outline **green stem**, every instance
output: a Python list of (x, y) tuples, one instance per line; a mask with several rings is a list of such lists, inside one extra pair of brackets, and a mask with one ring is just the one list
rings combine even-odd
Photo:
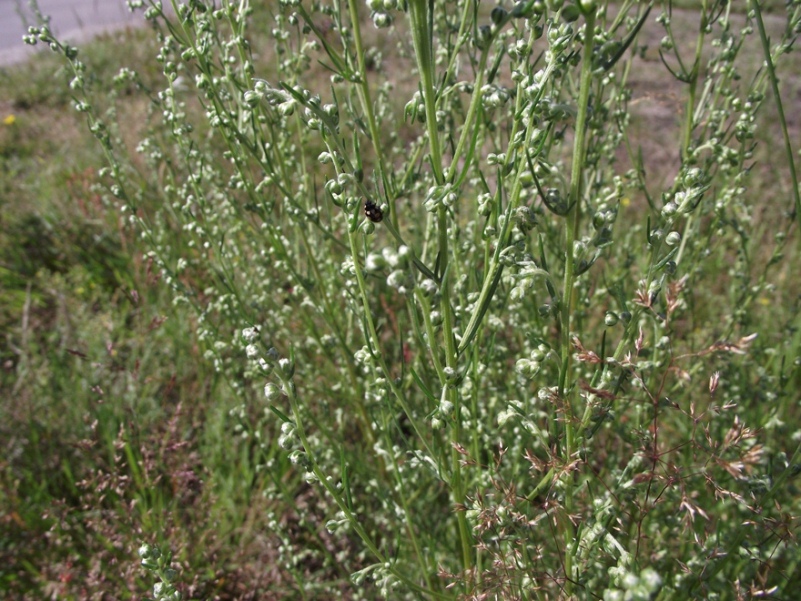
[(334, 500), (348, 521), (350, 525), (371, 552), (377, 561), (387, 566), (390, 572), (412, 590), (425, 595), (440, 599), (446, 599), (451, 598), (414, 583), (388, 563), (387, 559), (363, 527), (332, 480), (328, 478), (317, 463), (303, 425), (302, 416), (294, 382), (280, 374), (279, 378), (283, 386), (283, 390), (290, 402), (294, 419), (294, 424), (298, 435), (312, 471), (322, 486)]
[(431, 312), (430, 304), (420, 288), (416, 286), (415, 294), (422, 309), (421, 313), (423, 318), (425, 331), (428, 338), (429, 344), (431, 351), (431, 356), (434, 367), (442, 386), (445, 386), (447, 379), (438, 352), (433, 343), (436, 339), (436, 333), (430, 316)]
[[(426, 0), (410, 0), (409, 8), (415, 52), (424, 95), (424, 101), (432, 168), (436, 182), (441, 185), (444, 181), (442, 167), (443, 163), (436, 118), (436, 96), (434, 88), (434, 64), (432, 34), (429, 27), (429, 15)], [(442, 277), (440, 284), (446, 368), (453, 374), (458, 370), (458, 360), (453, 329), (454, 325), (449, 284), (447, 276), (449, 256), (448, 239), (448, 220), (446, 207), (440, 206), (437, 212), (437, 232), (438, 266), (435, 272)], [(460, 437), (461, 412), (457, 390), (446, 383), (446, 393), (455, 410), (455, 418), (451, 432), (452, 451), (451, 464), (451, 487), (453, 500), (456, 505), (464, 505), (465, 493), (462, 480), (460, 459), (455, 447)], [(471, 540), (464, 511), (457, 511), (457, 518), (464, 570), (469, 570), (472, 565)]]
[(432, 458), (436, 456), (430, 448), (416, 419), (402, 391), (397, 385), (380, 350), (380, 340), (376, 331), (370, 307), (369, 300), (362, 270), (359, 265), (359, 255), (356, 242), (356, 234), (349, 228), (348, 235), (355, 274), (364, 311), (364, 318), (367, 328), (366, 337), (373, 350), (372, 354), (386, 380), (391, 391), (398, 401), (410, 422), (414, 431), (428, 455)]
[(785, 146), (785, 153), (789, 164), (792, 186), (796, 219), (801, 223), (801, 199), (798, 180), (793, 157), (793, 151), (782, 103), (773, 59), (770, 52), (770, 43), (766, 33), (758, 0), (750, 0), (754, 12), (766, 61), (770, 81), (783, 134)]
[[(506, 247), (510, 233), (513, 211), (517, 208), (523, 187), (519, 178), (525, 170), (519, 168), (512, 190), (507, 207), (504, 221), (497, 239), (491, 261), (484, 261), (486, 265), (483, 284), (473, 311), (463, 333), (458, 350), (459, 355), (465, 351), (477, 333), (499, 282), (503, 269), (500, 259), (501, 253)], [(535, 119), (530, 119), (526, 131), (525, 141), (522, 147), (526, 149), (531, 148), (533, 135), (536, 128)], [(544, 82), (549, 79), (557, 64), (555, 58), (546, 67), (542, 80)], [(540, 155), (547, 136), (542, 135), (540, 143), (531, 156)], [(546, 85), (542, 85), (536, 102), (544, 93)], [(486, 244), (485, 256), (489, 255), (490, 240)], [(511, 148), (507, 154), (507, 162), (513, 154)], [(518, 101), (521, 102), (522, 91), (518, 90)], [(516, 113), (520, 114), (521, 108), (516, 108)], [(512, 132), (516, 135), (516, 123)]]
[(695, 54), (692, 68), (690, 72), (685, 74), (689, 79), (689, 88), (685, 117), (685, 121), (683, 127), (683, 143), (681, 155), (684, 162), (688, 159), (688, 153), (691, 143), (695, 112), (694, 111), (701, 58), (705, 36), (704, 31), (707, 24), (707, 2), (704, 0), (701, 12), (701, 21), (699, 33), (696, 42)]
[[(454, 419), (451, 430), (451, 470), (452, 474), (451, 485), (454, 503), (458, 507), (463, 506), (465, 501), (465, 488), (462, 480), (460, 454), (456, 449), (461, 437), (461, 398), (455, 387), (446, 380), (445, 385), (448, 398), (454, 408)], [(449, 283), (446, 270), (441, 287), (441, 307), (443, 318), (443, 336), (445, 344), (445, 352), (446, 366), (451, 374), (455, 374), (458, 368), (458, 357), (455, 344)], [(465, 511), (456, 511), (463, 562), (463, 568), (468, 571), (472, 566), (472, 546)], [(438, 218), (441, 258), (447, 251), (447, 228), (445, 210), (444, 206), (439, 208)]]
[(358, 74), (358, 91), (362, 108), (366, 115), (372, 143), (377, 160), (379, 173), (385, 193), (389, 198), (388, 181), (386, 175), (384, 154), (380, 143), (381, 137), (377, 125), (369, 86), (366, 76), (365, 54), (360, 31), (360, 23), (356, 0), (348, 0), (348, 6), (350, 14), (359, 73)]
[[(567, 393), (571, 383), (569, 378), (571, 359), (570, 325), (572, 316), (574, 287), (576, 282), (574, 246), (578, 235), (581, 216), (581, 204), (590, 91), (592, 82), (592, 67), (593, 39), (595, 23), (595, 11), (589, 11), (586, 15), (585, 31), (575, 136), (574, 141), (569, 199), (570, 208), (566, 220), (565, 265), (564, 288), (561, 303), (561, 368), (559, 380), (558, 396), (565, 404), (565, 443), (563, 457), (564, 465), (570, 465), (574, 451), (574, 442), (573, 411)], [(565, 539), (569, 546), (566, 550), (565, 559), (566, 593), (572, 593), (573, 571), (573, 558), (576, 550), (574, 542), (575, 535), (574, 526), (569, 518), (565, 520), (566, 535)], [(572, 474), (568, 473), (566, 478), (565, 501), (565, 510), (569, 517), (573, 511), (574, 501), (574, 486)]]
[(431, 164), (437, 184), (443, 184), (442, 165), (442, 157), (439, 140), (436, 116), (436, 97), (434, 89), (434, 62), (432, 42), (432, 33), (429, 28), (428, 10), (426, 0), (410, 0), (409, 7), (414, 48), (423, 90), (426, 119), (431, 157)]
[(393, 468), (393, 472), (396, 478), (398, 494), (405, 518), (407, 531), (417, 560), (420, 571), (428, 589), (432, 589), (431, 581), (423, 552), (419, 541), (413, 526), (414, 522), (409, 504), (409, 500), (405, 492), (404, 481), (401, 475), (402, 470), (398, 463), (395, 453), (391, 451), (393, 444), (388, 435), (391, 429), (385, 424), (384, 431), (386, 436), (385, 443), (391, 457)]
[[(484, 73), (486, 66), (488, 54), (488, 50), (484, 49), (481, 54), (472, 96), (461, 134), (451, 161), (451, 166), (448, 172), (448, 177), (449, 181), (453, 182), (461, 180), (461, 177), (457, 178), (456, 175), (459, 160), (469, 139), (478, 134), (473, 129), (473, 124), (478, 114), (481, 105), (481, 101)], [(466, 160), (461, 172), (466, 173), (470, 166), (470, 161)]]
[(444, 80), (448, 86), (453, 79), (458, 58), (461, 47), (465, 41), (469, 40), (467, 33), (468, 22), (472, 21), (469, 17), (474, 4), (470, 1), (465, 1), (460, 23), (459, 30), (455, 38), (455, 42), (451, 52), (451, 54)]

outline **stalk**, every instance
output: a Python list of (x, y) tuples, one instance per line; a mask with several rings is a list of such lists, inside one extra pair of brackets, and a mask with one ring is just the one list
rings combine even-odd
[(409, 0), (409, 11), (415, 53), (417, 60), (419, 73), (423, 89), (425, 112), (431, 158), (431, 164), (437, 184), (443, 184), (442, 165), (442, 157), (437, 127), (436, 114), (436, 96), (434, 90), (434, 66), (432, 40), (432, 33), (429, 28), (428, 12), (425, 0)]
[(707, 3), (705, 0), (701, 9), (702, 18), (697, 39), (694, 59), (692, 68), (690, 72), (686, 74), (690, 88), (688, 94), (687, 104), (683, 129), (683, 142), (681, 153), (683, 161), (687, 161), (689, 157), (687, 156), (691, 141), (695, 112), (694, 110), (701, 57), (705, 36), (705, 30), (707, 23)]
[[(442, 168), (443, 162), (439, 139), (436, 116), (436, 96), (434, 88), (434, 73), (433, 38), (430, 26), (430, 14), (425, 0), (410, 0), (409, 8), (415, 53), (423, 91), (431, 164), (436, 183), (440, 185), (444, 183)], [(457, 373), (458, 357), (453, 331), (454, 324), (447, 273), (449, 256), (448, 239), (448, 219), (445, 206), (440, 206), (437, 211), (437, 237), (438, 259), (436, 274), (440, 275), (441, 305), (446, 368), (453, 374)], [(460, 420), (461, 409), (457, 390), (445, 382), (445, 393), (455, 410), (455, 417), (451, 431), (451, 489), (455, 506), (464, 505), (465, 492), (462, 480), (460, 459), (455, 447), (461, 435)], [(463, 568), (468, 571), (472, 565), (471, 539), (465, 513), (458, 510), (457, 518)], [(432, 342), (432, 353), (436, 352)]]
[[(582, 182), (584, 167), (589, 98), (592, 79), (593, 38), (595, 23), (595, 10), (589, 10), (585, 15), (585, 35), (582, 60), (576, 129), (573, 152), (569, 201), (570, 209), (566, 217), (565, 265), (564, 287), (561, 305), (561, 357), (562, 363), (559, 380), (558, 397), (564, 401), (566, 407), (565, 430), (565, 444), (563, 458), (565, 465), (570, 464), (574, 450), (574, 428), (572, 423), (573, 411), (566, 394), (571, 384), (569, 376), (571, 360), (570, 344), (570, 329), (572, 313), (574, 288), (576, 283), (574, 246), (578, 234), (581, 217)], [(574, 554), (576, 550), (575, 545), (575, 529), (569, 517), (565, 521), (567, 548), (565, 558), (566, 591), (569, 595), (572, 590)], [(572, 475), (568, 474), (566, 479), (565, 502), (565, 509), (568, 516), (572, 513), (574, 488)]]
[[(478, 114), (481, 104), (481, 88), (483, 84), (484, 72), (486, 68), (488, 53), (488, 48), (485, 48), (481, 54), (472, 96), (468, 111), (462, 131), (451, 161), (451, 166), (448, 173), (448, 177), (449, 181), (458, 181), (462, 178), (456, 178), (459, 160), (469, 139), (478, 133), (473, 131), (473, 124)], [(462, 172), (466, 174), (470, 166), (470, 160), (466, 160)]]
[(363, 48), (358, 11), (355, 0), (348, 0), (348, 7), (350, 16), (359, 74), (357, 89), (362, 107), (367, 119), (372, 145), (377, 158), (378, 168), (385, 194), (389, 197), (388, 181), (386, 175), (384, 154), (380, 142), (381, 137), (377, 125), (369, 85), (366, 78), (365, 53)]
[[(681, 155), (683, 164), (689, 160), (688, 152), (691, 142), (695, 112), (695, 107), (699, 69), (704, 41), (707, 18), (707, 2), (704, 0), (701, 10), (701, 23), (697, 40), (692, 70), (686, 74), (689, 80), (689, 88), (683, 127)], [(684, 225), (679, 251), (675, 263), (680, 264), (684, 251), (686, 243), (693, 225), (694, 212), (687, 219)]]
[(770, 52), (770, 43), (766, 33), (758, 0), (751, 0), (750, 3), (755, 16), (764, 53), (771, 87), (773, 93), (784, 140), (785, 152), (788, 162), (790, 171), (796, 219), (801, 223), (801, 199), (798, 180), (794, 162), (792, 144), (790, 139), (779, 88), (773, 59)]
[[(425, 557), (424, 553), (413, 526), (412, 510), (409, 504), (409, 499), (405, 491), (403, 478), (401, 476), (401, 470), (394, 453), (390, 452), (394, 474), (397, 482), (399, 500), (405, 517), (407, 531), (418, 563), (418, 567), (428, 589), (433, 590), (428, 568), (425, 561)], [(385, 423), (384, 431), (386, 438), (385, 443), (388, 449), (392, 449), (392, 442), (386, 434), (391, 430)]]
[(390, 572), (412, 590), (437, 599), (448, 599), (449, 597), (419, 585), (408, 578), (388, 563), (387, 558), (380, 550), (376, 543), (362, 526), (343, 496), (332, 481), (326, 475), (317, 463), (303, 426), (303, 420), (294, 382), (276, 371), (283, 386), (283, 391), (287, 396), (291, 406), (296, 430), (312, 471), (322, 486), (333, 499), (348, 521), (351, 526), (377, 561), (388, 566)]
[(356, 278), (364, 311), (364, 317), (367, 329), (366, 337), (373, 350), (372, 354), (380, 369), (387, 381), (389, 388), (400, 404), (418, 438), (428, 454), (432, 457), (436, 457), (428, 444), (418, 423), (401, 389), (396, 385), (386, 362), (380, 350), (380, 340), (376, 331), (370, 308), (366, 284), (359, 263), (359, 254), (356, 242), (356, 233), (349, 231), (348, 236), (352, 258), (354, 262)]

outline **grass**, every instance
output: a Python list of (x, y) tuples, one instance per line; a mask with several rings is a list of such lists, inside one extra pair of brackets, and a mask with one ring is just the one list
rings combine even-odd
[[(73, 591), (134, 591), (138, 567), (129, 561), (132, 549), (140, 544), (142, 523), (166, 527), (162, 512), (179, 502), (188, 508), (200, 495), (174, 493), (198, 485), (201, 471), (185, 441), (206, 422), (211, 449), (215, 446), (212, 432), (228, 419), (222, 407), (231, 401), (225, 387), (202, 362), (189, 319), (173, 310), (166, 292), (131, 232), (124, 228), (117, 212), (103, 202), (97, 188), (96, 170), (102, 155), (84, 134), (80, 118), (67, 109), (69, 94), (54, 81), (64, 67), (46, 57), (29, 65), (5, 69), (2, 74), (3, 97), (11, 100), (6, 109), (16, 120), (3, 128), (2, 309), (2, 412), (4, 451), (2, 498), (2, 571), (0, 585), (11, 596), (26, 597), (36, 591), (65, 596), (79, 594)], [(151, 47), (144, 32), (128, 32), (121, 43), (110, 37), (93, 42), (89, 54), (120, 62)], [(230, 470), (237, 471), (237, 449), (214, 451)], [(139, 112), (141, 98), (131, 93), (125, 105)], [(184, 519), (197, 523), (206, 519), (189, 511)], [(197, 399), (218, 399), (212, 407)], [(110, 567), (124, 562), (122, 571)], [(174, 474), (165, 480), (165, 469)]]
[[(0, 589), (12, 598), (139, 598), (156, 579), (192, 598), (609, 598), (668, 599), (791, 595), (799, 580), (794, 526), (800, 509), (796, 484), (801, 365), (801, 292), (796, 274), (801, 246), (775, 104), (767, 94), (750, 142), (715, 137), (715, 111), (701, 112), (691, 140), (683, 136), (687, 103), (755, 94), (763, 55), (754, 35), (736, 57), (737, 78), (714, 71), (719, 23), (704, 38), (695, 93), (664, 70), (657, 49), (665, 31), (655, 23), (657, 6), (609, 81), (589, 68), (595, 51), (573, 35), (590, 15), (547, 7), (546, 16), (566, 38), (549, 42), (554, 61), (545, 96), (518, 88), (512, 69), (545, 70), (545, 43), (514, 19), (483, 41), (469, 11), (449, 10), (428, 21), (425, 2), (412, 2), (409, 15), (388, 9), (398, 28), (375, 30), (364, 7), (343, 4), (290, 17), (300, 6), (271, 4), (251, 15), (247, 47), (224, 12), (209, 31), (203, 10), (161, 26), (161, 43), (147, 30), (103, 37), (81, 49), (84, 79), (70, 88), (75, 63), (55, 54), (0, 71), (1, 116), (14, 115), (0, 130), (0, 399)], [(441, 63), (427, 52), (426, 39), (459, 26), (464, 15), (469, 42)], [(673, 13), (674, 44), (690, 62), (698, 36), (699, 12)], [(797, 59), (790, 53), (777, 64), (786, 99), (798, 85)], [(507, 149), (517, 132), (539, 153), (528, 164)], [(696, 209), (669, 211), (694, 185), (705, 188)], [(383, 220), (374, 224), (361, 212), (365, 196), (383, 207)], [(532, 44), (529, 62), (497, 51), (503, 45)], [(337, 28), (356, 13), (363, 21), (343, 43)], [(772, 41), (779, 41), (785, 16), (765, 16)], [(470, 82), (480, 73), (487, 91), (472, 106)], [(87, 117), (111, 134), (100, 142), (86, 130)], [(588, 121), (587, 142), (576, 144), (576, 123)], [(539, 134), (517, 117), (525, 110), (541, 125)], [(139, 75), (114, 84), (120, 65)], [(722, 101), (724, 124), (741, 110)], [(359, 63), (359, 35), (371, 66)], [(74, 100), (87, 102), (87, 114), (71, 110)], [(790, 114), (790, 138), (798, 140), (798, 124)], [(484, 5), (476, 24), (490, 23)]]

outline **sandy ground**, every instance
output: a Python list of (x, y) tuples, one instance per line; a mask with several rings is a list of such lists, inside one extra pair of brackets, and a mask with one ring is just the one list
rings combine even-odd
[[(51, 16), (51, 29), (62, 39), (75, 43), (79, 43), (105, 31), (144, 23), (141, 11), (131, 15), (124, 0), (38, 0), (38, 4), (43, 14)], [(23, 44), (22, 39), (28, 27), (36, 22), (28, 0), (0, 0), (0, 66), (21, 62), (33, 53), (45, 49), (42, 45), (35, 48)]]

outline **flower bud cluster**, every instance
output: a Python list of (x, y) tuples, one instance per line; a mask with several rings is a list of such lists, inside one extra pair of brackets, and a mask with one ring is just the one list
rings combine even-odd
[(278, 445), (283, 449), (288, 451), (300, 447), (300, 441), (296, 432), (296, 424), (290, 421), (281, 423), (281, 433), (278, 439)]
[(478, 213), (483, 216), (487, 216), (491, 214), (494, 204), (494, 200), (491, 194), (487, 193), (480, 193), (477, 198), (478, 204)]
[(481, 99), (484, 110), (490, 110), (501, 107), (507, 103), (511, 96), (510, 90), (505, 87), (492, 84), (485, 84), (481, 89)]
[(342, 533), (348, 529), (350, 525), (350, 522), (342, 511), (338, 511), (335, 518), (326, 522), (325, 527), (330, 534), (338, 534)]
[(387, 278), (387, 284), (388, 286), (397, 290), (400, 295), (408, 295), (412, 293), (414, 289), (414, 279), (413, 275), (409, 270), (403, 269), (397, 269), (389, 274)]
[(420, 282), (419, 287), (425, 296), (430, 299), (435, 297), (439, 291), (439, 286), (433, 279), (427, 278)]
[(535, 262), (529, 258), (517, 263), (523, 266), (519, 272), (511, 276), (512, 279), (515, 283), (510, 293), (510, 299), (518, 301), (523, 299), (533, 287), (537, 278), (542, 277), (549, 278), (549, 274), (544, 270), (537, 266)]
[(548, 78), (548, 73), (545, 69), (541, 69), (530, 76), (526, 76), (521, 82), (521, 86), (525, 93), (526, 98), (531, 101), (538, 101), (543, 92), (544, 86)]
[(360, 350), (355, 351), (354, 356), (355, 363), (364, 367), (367, 368), (372, 366), (374, 362), (373, 354), (367, 346), (363, 346)]
[(522, 358), (516, 361), (515, 368), (517, 373), (526, 378), (531, 379), (540, 371), (542, 362), (546, 359), (550, 351), (546, 345), (540, 344), (537, 348), (533, 349), (530, 353), (528, 358)]
[(174, 584), (177, 579), (178, 572), (170, 566), (171, 560), (171, 554), (162, 554), (158, 546), (145, 543), (138, 548), (138, 554), (141, 559), (141, 566), (159, 577), (160, 581), (154, 584), (153, 591), (154, 601), (181, 601), (182, 595), (176, 588)]
[(458, 190), (450, 183), (445, 184), (432, 186), (427, 192), (424, 204), (425, 209), (429, 212), (435, 212), (441, 207), (450, 207), (458, 200)]
[(423, 97), (420, 91), (416, 91), (410, 101), (405, 104), (404, 111), (404, 119), (406, 120), (411, 119), (420, 123), (425, 123), (425, 106)]
[(528, 58), (532, 52), (532, 45), (526, 40), (521, 38), (517, 40), (507, 48), (507, 50), (510, 56), (518, 60), (522, 61)]
[(397, 0), (367, 0), (367, 4), (371, 11), (371, 18), (375, 26), (379, 29), (389, 27), (393, 21), (393, 12), (401, 9), (401, 3)]
[[(573, 38), (574, 32), (573, 27), (567, 23), (559, 23), (555, 22), (548, 28), (547, 37), (549, 44), (549, 52), (553, 55), (559, 55), (568, 50)], [(546, 56), (546, 62), (549, 62)]]

